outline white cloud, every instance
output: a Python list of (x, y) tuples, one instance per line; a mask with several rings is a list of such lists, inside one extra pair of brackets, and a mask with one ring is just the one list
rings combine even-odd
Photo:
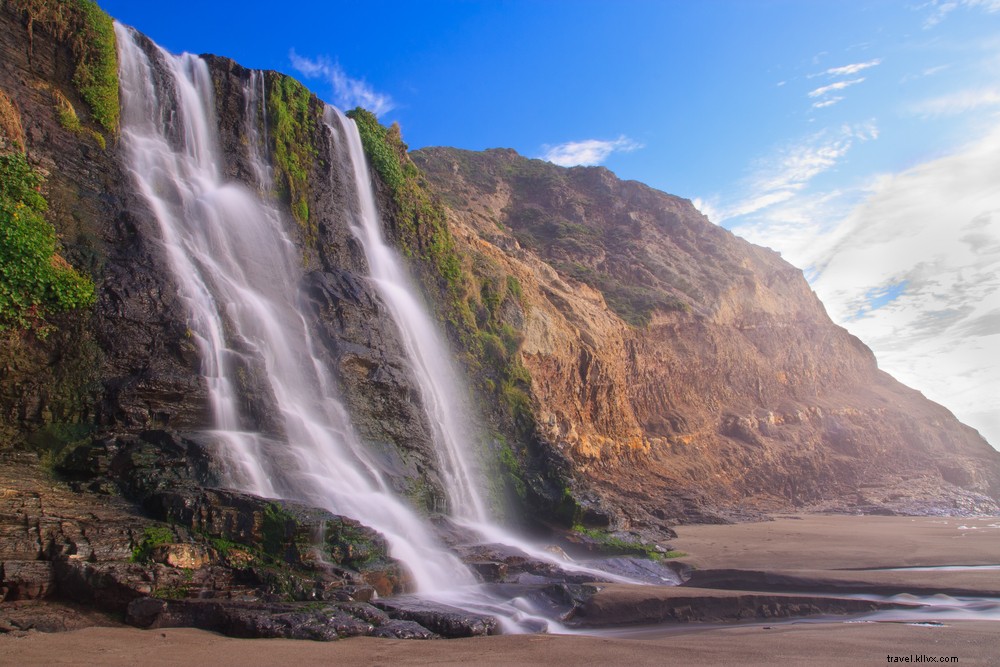
[(731, 205), (717, 209), (715, 223), (753, 214), (786, 202), (800, 195), (815, 177), (831, 169), (844, 157), (856, 142), (873, 140), (878, 137), (878, 130), (873, 122), (854, 125), (844, 125), (834, 130), (826, 130), (807, 137), (802, 141), (779, 150), (772, 156), (758, 163), (754, 172), (746, 181), (746, 194)]
[(882, 59), (874, 59), (870, 61), (860, 63), (856, 63), (828, 69), (822, 73), (829, 76), (848, 76), (853, 75), (861, 71), (881, 64)]
[(916, 74), (907, 74), (901, 79), (901, 83), (907, 83), (914, 80), (919, 80), (919, 79), (932, 76), (949, 69), (950, 65), (940, 65), (927, 68)]
[(566, 167), (577, 166), (588, 166), (601, 165), (613, 152), (629, 152), (642, 148), (642, 144), (636, 142), (622, 135), (616, 140), (601, 140), (593, 139), (568, 142), (556, 145), (543, 145), (544, 154), (540, 158), (558, 165)]
[(825, 108), (832, 106), (838, 103), (845, 98), (841, 96), (836, 96), (825, 100), (813, 103), (812, 108), (816, 109)]
[(695, 197), (692, 201), (692, 205), (700, 212), (707, 217), (710, 221), (715, 222), (720, 219), (720, 212), (717, 208), (714, 203), (704, 200), (699, 197)]
[(939, 24), (951, 13), (960, 7), (979, 9), (988, 13), (995, 13), (1000, 11), (1000, 0), (929, 0), (931, 1), (919, 7), (920, 8), (931, 7), (932, 13), (924, 20), (924, 28), (929, 29)]
[[(1000, 124), (992, 132), (947, 157), (930, 161), (900, 173), (875, 177), (861, 190), (796, 196), (733, 229), (742, 236), (780, 251), (788, 260), (810, 271), (813, 286), (835, 321), (848, 327), (875, 351), (881, 368), (955, 412), (959, 418), (979, 429), (996, 448), (1000, 444), (1000, 328), (1000, 188), (996, 186), (1000, 172)], [(872, 309), (871, 298), (895, 286), (894, 299)], [(841, 222), (826, 227), (822, 221), (832, 218)]]
[(985, 107), (1000, 106), (1000, 88), (989, 88), (969, 89), (958, 91), (942, 96), (922, 101), (913, 106), (911, 110), (918, 115), (929, 116), (943, 116), (956, 115)]
[(823, 96), (831, 92), (842, 90), (850, 86), (865, 82), (865, 77), (858, 77), (860, 78), (845, 81), (841, 81), (817, 88), (807, 93), (808, 97), (813, 98)]
[(745, 217), (730, 227), (733, 232), (754, 243), (779, 251), (786, 260), (810, 273), (812, 266), (825, 256), (826, 251), (838, 242), (839, 237), (836, 233), (836, 222), (845, 218), (859, 198), (859, 193), (838, 190), (812, 194), (802, 193), (756, 215)]
[(323, 55), (315, 60), (300, 56), (293, 50), (288, 54), (293, 67), (305, 77), (325, 79), (331, 86), (334, 104), (345, 111), (358, 106), (368, 109), (377, 115), (381, 115), (395, 108), (395, 104), (389, 95), (376, 92), (365, 81), (349, 77), (339, 65)]

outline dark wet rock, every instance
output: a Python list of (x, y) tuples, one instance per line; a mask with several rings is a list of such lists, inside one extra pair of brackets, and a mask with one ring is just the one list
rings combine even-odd
[(587, 566), (632, 580), (657, 585), (679, 585), (685, 582), (690, 576), (692, 569), (690, 565), (682, 562), (671, 560), (652, 560), (648, 558), (626, 557), (617, 557), (595, 560), (586, 562)]
[(498, 634), (500, 629), (498, 620), (491, 616), (473, 613), (448, 605), (412, 597), (402, 597), (373, 601), (374, 605), (385, 611), (393, 618), (413, 621), (446, 638), (455, 638)]
[(391, 620), (376, 628), (372, 634), (373, 637), (403, 639), (432, 639), (439, 638), (439, 636), (416, 622), (408, 620)]
[[(323, 637), (331, 631), (338, 635), (367, 634), (367, 626), (385, 625), (390, 616), (365, 602), (400, 585), (399, 566), (385, 555), (385, 543), (379, 535), (357, 523), (308, 506), (272, 501), (238, 493), (198, 487), (167, 464), (161, 480), (151, 470), (136, 476), (133, 491), (152, 490), (145, 498), (147, 506), (160, 508), (160, 516), (173, 520), (170, 526), (153, 522), (121, 496), (72, 491), (67, 485), (44, 479), (35, 458), (24, 454), (0, 459), (0, 483), (6, 491), (0, 498), (0, 588), (7, 604), (17, 600), (55, 597), (80, 601), (100, 609), (122, 612), (131, 606), (137, 619), (165, 613), (163, 623), (188, 624), (198, 627), (224, 627), (240, 636)], [(290, 614), (269, 622), (258, 618), (253, 606), (239, 607), (246, 612), (218, 612), (219, 607), (237, 603), (265, 605), (275, 614)], [(128, 462), (162, 463), (165, 456), (129, 456)], [(181, 602), (212, 601), (218, 606), (185, 607)], [(124, 444), (105, 460), (113, 461), (132, 445)], [(163, 479), (174, 479), (179, 486), (171, 492)], [(290, 600), (313, 601), (305, 605), (287, 607)], [(313, 613), (326, 609), (326, 620)], [(138, 448), (145, 453), (148, 442)]]
[(460, 545), (453, 548), (462, 560), (471, 566), (483, 581), (495, 583), (499, 582), (529, 584), (544, 584), (561, 582), (586, 583), (599, 579), (600, 575), (579, 572), (572, 570), (572, 561), (568, 560), (565, 568), (555, 563), (535, 558), (515, 547), (496, 543), (486, 544)]
[[(369, 281), (353, 272), (330, 268), (325, 271), (314, 271), (305, 276), (305, 290), (312, 306), (308, 311), (316, 316), (312, 324), (319, 333), (328, 367), (336, 370), (346, 407), (350, 411), (354, 427), (379, 457), (381, 471), (397, 492), (432, 511), (447, 511), (446, 497), (438, 471), (432, 433), (422, 401), (397, 332), (391, 326), (392, 321)], [(389, 327), (371, 327), (372, 320), (389, 323)]]
[[(76, 448), (60, 466), (59, 471), (77, 481), (75, 486), (90, 489), (96, 482), (116, 484), (123, 495), (138, 502), (153, 516), (184, 528), (203, 538), (223, 541), (230, 565), (252, 567), (257, 579), (300, 599), (338, 599), (346, 578), (356, 587), (357, 599), (367, 599), (366, 586), (385, 596), (404, 591), (408, 584), (401, 567), (389, 557), (384, 537), (356, 521), (299, 503), (266, 499), (235, 491), (203, 486), (217, 483), (221, 474), (208, 444), (172, 432), (159, 430), (105, 438)], [(157, 555), (157, 559), (173, 558), (175, 567), (192, 567), (195, 561), (207, 565), (212, 559), (205, 546), (172, 546), (173, 554)], [(259, 568), (261, 559), (274, 559), (297, 568), (311, 571), (303, 576)]]
[[(498, 581), (502, 579), (509, 579), (521, 574), (527, 574), (545, 577), (556, 577), (561, 575), (561, 569), (553, 563), (536, 559), (515, 547), (496, 543), (490, 544), (461, 545), (454, 547), (455, 551), (464, 562), (472, 564), (482, 564), (475, 570), (487, 581)], [(502, 571), (503, 575), (501, 579), (491, 579), (484, 576), (492, 574), (499, 575)]]
[(706, 570), (693, 570), (684, 586), (705, 589), (734, 590), (749, 590), (786, 593), (805, 591), (838, 595), (897, 595), (902, 593), (931, 596), (941, 594), (976, 597), (1000, 595), (1000, 580), (993, 589), (946, 587), (908, 582), (903, 586), (897, 583), (851, 580), (848, 569), (844, 571), (845, 577), (833, 578), (784, 572), (726, 569)]
[(55, 590), (56, 581), (51, 562), (38, 560), (27, 561), (15, 560), (7, 560), (0, 563), (0, 601), (11, 600), (29, 600), (47, 597)]
[(222, 474), (219, 462), (213, 455), (211, 445), (167, 430), (148, 430), (137, 433), (105, 436), (77, 446), (66, 454), (57, 465), (58, 472), (73, 483), (76, 489), (102, 492), (112, 484), (125, 496), (141, 502), (159, 490), (198, 486), (218, 486)]
[[(431, 639), (439, 636), (416, 621), (392, 618), (384, 611), (364, 603), (343, 603), (321, 604), (314, 603), (246, 602), (223, 600), (165, 600), (146, 597), (134, 600), (127, 608), (126, 623), (142, 628), (195, 627), (216, 631), (234, 637), (309, 639), (324, 641), (330, 641), (345, 637), (369, 635), (379, 637), (406, 639)], [(458, 628), (458, 621), (451, 621), (452, 627)], [(471, 625), (473, 620), (465, 619)]]
[[(603, 588), (602, 584), (542, 583), (503, 583), (488, 586), (488, 590), (497, 598), (511, 600), (516, 598), (530, 605), (533, 614), (547, 619), (565, 619), (579, 606)], [(542, 632), (547, 631), (547, 627), (534, 631), (531, 626), (525, 625), (523, 629), (529, 632), (535, 631)]]
[(375, 626), (383, 626), (391, 621), (390, 617), (384, 611), (373, 605), (362, 601), (356, 602), (338, 602), (336, 605), (337, 608), (355, 617), (365, 621)]
[(895, 603), (815, 595), (793, 595), (774, 593), (748, 593), (728, 591), (708, 591), (675, 587), (664, 589), (660, 587), (644, 586), (606, 589), (579, 604), (565, 619), (573, 624), (586, 627), (601, 627), (660, 623), (727, 622), (756, 619), (804, 617), (822, 614), (859, 614), (884, 609), (896, 609), (906, 606)]
[(217, 631), (232, 637), (306, 639), (324, 641), (330, 641), (345, 637), (369, 635), (374, 631), (374, 625), (355, 617), (334, 605), (245, 603), (207, 600), (180, 600), (176, 601), (142, 598), (131, 603), (127, 608), (126, 622), (137, 627), (152, 628), (177, 627), (195, 627)]
[(481, 581), (490, 582), (497, 582), (505, 580), (508, 575), (508, 567), (506, 563), (493, 561), (466, 561), (466, 564)]
[(7, 601), (0, 605), (0, 634), (11, 634), (20, 635), (29, 631), (48, 632), (61, 632), (91, 627), (121, 627), (121, 622), (109, 615), (91, 607), (63, 601), (30, 600), (32, 601)]

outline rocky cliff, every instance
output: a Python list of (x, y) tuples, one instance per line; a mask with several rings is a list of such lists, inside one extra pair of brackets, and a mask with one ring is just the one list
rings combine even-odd
[[(552, 526), (629, 530), (659, 538), (676, 522), (752, 518), (769, 511), (806, 508), (846, 511), (998, 512), (1000, 455), (947, 411), (880, 372), (869, 349), (830, 321), (800, 273), (774, 253), (747, 243), (706, 221), (687, 202), (596, 168), (564, 169), (506, 151), (421, 150), (408, 155), (397, 128), (384, 128), (368, 113), (356, 111), (390, 238), (409, 260), (454, 347), (481, 410), (483, 468), (496, 510), (506, 495), (517, 516)], [(227, 476), (213, 449), (207, 385), (151, 211), (130, 185), (114, 120), (79, 75), (91, 56), (80, 37), (95, 6), (86, 0), (54, 4), (6, 1), (0, 11), (0, 152), (19, 151), (45, 179), (46, 215), (61, 239), (59, 260), (92, 277), (97, 289), (94, 306), (47, 317), (44, 329), (0, 330), (0, 455), (6, 456), (4, 525), (17, 527), (0, 547), (0, 581), (10, 596), (89, 595), (116, 611), (160, 588), (182, 598), (198, 587), (254, 598), (335, 601), (403, 590), (407, 583), (378, 537), (339, 516), (217, 489)], [(396, 330), (369, 281), (365, 257), (349, 227), (354, 202), (342, 167), (328, 157), (337, 138), (322, 124), (322, 104), (298, 83), (277, 73), (255, 74), (224, 58), (207, 56), (227, 177), (255, 189), (246, 138), (256, 130), (248, 96), (260, 86), (277, 189), (272, 194), (301, 253), (307, 316), (362, 442), (379, 453), (382, 474), (423, 513), (447, 509), (430, 424)], [(260, 359), (246, 352), (236, 371), (244, 421), (281, 442), (282, 428)], [(144, 618), (201, 613), (206, 628), (259, 622), (231, 618), (218, 609), (156, 608), (135, 611)], [(61, 477), (75, 488), (53, 486), (55, 515), (36, 505), (47, 474)], [(180, 552), (200, 554), (191, 577), (177, 571)], [(306, 545), (321, 525), (340, 527), (317, 541), (318, 559)], [(112, 524), (106, 532), (88, 514), (91, 505)]]
[(685, 521), (718, 520), (792, 508), (819, 508), (846, 511), (993, 511), (1000, 493), (1000, 453), (945, 409), (879, 371), (874, 355), (861, 341), (833, 323), (800, 272), (769, 250), (748, 243), (706, 220), (688, 201), (615, 176), (604, 168), (562, 168), (506, 150), (475, 152), (430, 147), (411, 156), (449, 208), (449, 221), (464, 253), (493, 261), (517, 278), (524, 294), (525, 314), (512, 321), (524, 336), (519, 354), (531, 376), (530, 391), (539, 440), (571, 461), (572, 475), (581, 488), (593, 489), (610, 520), (637, 527)]
[[(186, 324), (187, 317), (158, 239), (160, 232), (152, 212), (132, 186), (115, 133), (99, 125), (75, 85), (74, 25), (34, 18), (17, 3), (6, 3), (0, 14), (0, 85), (24, 134), (27, 159), (46, 178), (42, 191), (49, 203), (46, 217), (56, 228), (66, 260), (95, 279), (98, 302), (91, 308), (54, 316), (50, 336), (11, 329), (0, 334), (4, 363), (0, 380), (2, 449), (26, 443), (57, 459), (78, 443), (106, 433), (137, 433), (149, 428), (202, 429), (212, 424), (199, 355)], [(310, 213), (306, 219), (296, 220), (287, 187), (274, 195), (289, 206), (290, 227), (301, 249), (312, 324), (324, 345), (323, 354), (341, 382), (356, 427), (366, 442), (384, 452), (387, 473), (396, 489), (427, 509), (443, 506), (429, 426), (394, 329), (368, 281), (364, 255), (347, 226), (353, 198), (340, 166), (318, 156), (308, 164), (304, 180), (315, 185), (298, 193)], [(251, 175), (246, 154), (247, 123), (245, 91), (251, 72), (226, 59), (207, 57), (215, 86), (220, 138), (229, 160), (223, 167), (230, 178), (250, 184)], [(270, 72), (264, 82), (276, 104), (288, 104), (285, 88), (304, 100), (302, 142), (317, 156), (329, 155), (330, 134), (321, 126), (322, 104), (295, 81)], [(265, 433), (279, 430), (259, 359), (238, 371), (247, 420)], [(68, 106), (79, 123), (68, 127), (59, 111)], [(285, 136), (271, 128), (272, 152)]]
[[(676, 522), (738, 520), (796, 508), (859, 512), (1000, 513), (1000, 454), (945, 410), (881, 372), (867, 347), (831, 321), (797, 269), (705, 220), (688, 202), (594, 168), (564, 169), (502, 149), (477, 153), (441, 148), (408, 152), (397, 127), (386, 128), (364, 110), (354, 110), (389, 237), (407, 259), (444, 327), (478, 408), (480, 473), (493, 510), (510, 520), (566, 529), (567, 543), (597, 553), (651, 555)], [(41, 177), (46, 219), (59, 237), (49, 261), (92, 278), (97, 300), (63, 313), (30, 304), (18, 324), (0, 315), (0, 602), (59, 596), (120, 613), (139, 625), (196, 625), (242, 636), (290, 636), (329, 639), (356, 633), (403, 637), (493, 633), (496, 619), (394, 602), (371, 606), (373, 597), (407, 590), (407, 569), (389, 556), (383, 537), (352, 520), (298, 503), (261, 498), (224, 488), (230, 480), (217, 440), (197, 346), (150, 207), (134, 190), (119, 140), (112, 24), (90, 0), (55, 3), (7, 0), (0, 5), (0, 157), (14, 155)], [(434, 434), (400, 336), (370, 280), (365, 255), (349, 226), (357, 207), (348, 173), (334, 157), (345, 138), (323, 123), (323, 104), (296, 81), (274, 72), (254, 73), (225, 58), (207, 56), (226, 177), (241, 188), (258, 189), (248, 137), (266, 135), (275, 191), (256, 193), (276, 206), (301, 258), (303, 314), (317, 342), (315, 356), (331, 369), (354, 428), (391, 487), (425, 515), (448, 511)], [(437, 529), (482, 580), (518, 582), (521, 575), (564, 584), (580, 577), (495, 545), (467, 544), (470, 535), (440, 519)], [(242, 422), (274, 443), (288, 442), (261, 356), (248, 347), (233, 361)], [(647, 561), (638, 570), (654, 568), (658, 582), (671, 568)], [(4, 202), (5, 222), (21, 202)]]

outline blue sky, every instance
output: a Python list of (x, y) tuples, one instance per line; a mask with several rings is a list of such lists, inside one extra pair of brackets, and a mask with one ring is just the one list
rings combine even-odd
[(108, 0), (100, 3), (114, 17), (141, 30), (169, 50), (224, 54), (249, 67), (281, 70), (299, 77), (321, 97), (344, 108), (360, 104), (379, 112), (384, 122), (398, 121), (410, 146), (448, 145), (472, 149), (506, 147), (564, 164), (604, 164), (618, 174), (691, 199), (714, 221), (755, 242), (775, 248), (805, 272), (833, 318), (874, 348), (883, 368), (951, 409), (1000, 447), (1000, 7), (1000, 0), (825, 1), (819, 0), (618, 1), (304, 3), (216, 2), (142, 3)]

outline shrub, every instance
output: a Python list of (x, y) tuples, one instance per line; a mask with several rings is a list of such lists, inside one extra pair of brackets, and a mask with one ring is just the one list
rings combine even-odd
[(93, 282), (73, 269), (58, 253), (58, 242), (54, 228), (43, 215), (47, 209), (47, 202), (39, 192), (43, 180), (19, 153), (0, 156), (0, 330), (12, 327), (46, 330), (45, 319), (50, 314), (92, 305), (95, 299)]

